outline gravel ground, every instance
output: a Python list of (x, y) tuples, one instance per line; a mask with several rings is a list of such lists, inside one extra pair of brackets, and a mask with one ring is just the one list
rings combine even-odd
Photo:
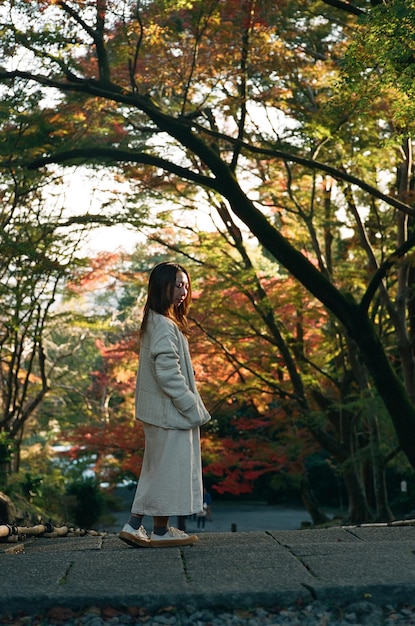
[(218, 610), (196, 609), (190, 606), (185, 609), (169, 607), (152, 614), (141, 608), (132, 608), (122, 611), (110, 607), (102, 608), (91, 607), (80, 612), (75, 612), (69, 609), (58, 607), (51, 609), (42, 615), (30, 616), (26, 615), (0, 616), (0, 624), (11, 626), (121, 626), (125, 625), (170, 626), (375, 626), (415, 625), (415, 606), (385, 606), (381, 607), (366, 601), (356, 603), (343, 607), (327, 605), (317, 601), (306, 605), (300, 606), (265, 608), (260, 607), (247, 610), (222, 611)]

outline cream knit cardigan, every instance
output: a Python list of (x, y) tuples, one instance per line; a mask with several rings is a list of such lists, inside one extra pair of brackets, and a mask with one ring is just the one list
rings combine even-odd
[(172, 320), (162, 315), (150, 310), (146, 329), (141, 341), (136, 390), (136, 418), (144, 422), (168, 429), (191, 429), (207, 423), (210, 419), (210, 415), (205, 407), (196, 387), (194, 372), (187, 339)]

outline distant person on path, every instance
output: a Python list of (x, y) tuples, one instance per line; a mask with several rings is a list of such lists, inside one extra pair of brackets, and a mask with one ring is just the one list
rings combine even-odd
[[(170, 263), (161, 263), (153, 268), (149, 278), (148, 291), (140, 333), (140, 353), (136, 391), (136, 417), (143, 422), (145, 438), (145, 449), (142, 467), (129, 519), (119, 534), (120, 539), (135, 547), (158, 547), (191, 545), (197, 541), (197, 535), (189, 535), (179, 529), (169, 526), (169, 517), (195, 514), (203, 508), (203, 498), (200, 435), (200, 426), (208, 422), (210, 417), (197, 390), (187, 339), (188, 333), (187, 314), (191, 304), (191, 286), (189, 274), (181, 265)], [(153, 516), (153, 531), (149, 537), (142, 524), (144, 515)]]
[(205, 506), (206, 512), (206, 516), (208, 521), (212, 521), (212, 497), (210, 493), (208, 492), (206, 488), (204, 488), (204, 490), (203, 501)]
[(206, 508), (206, 504), (204, 502), (203, 504), (203, 509), (199, 511), (196, 515), (197, 519), (197, 528), (201, 528), (204, 529), (205, 527), (205, 522), (207, 514)]

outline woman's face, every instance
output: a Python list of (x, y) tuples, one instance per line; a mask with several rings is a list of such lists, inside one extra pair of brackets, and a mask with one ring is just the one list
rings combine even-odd
[(173, 304), (178, 307), (185, 299), (187, 295), (189, 288), (189, 284), (187, 276), (185, 272), (181, 271), (177, 271), (176, 276), (175, 284), (173, 292)]

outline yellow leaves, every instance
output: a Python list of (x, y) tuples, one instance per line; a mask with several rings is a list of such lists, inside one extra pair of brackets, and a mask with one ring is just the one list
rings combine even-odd
[(133, 372), (133, 376), (131, 370), (127, 370), (124, 366), (115, 371), (114, 374), (115, 381), (120, 384), (126, 383), (130, 383), (132, 378), (135, 378), (135, 369)]
[(155, 44), (158, 45), (163, 41), (163, 35), (167, 32), (165, 28), (155, 23), (151, 23), (153, 24), (148, 25), (146, 29), (146, 42), (153, 46)]
[(86, 117), (85, 113), (81, 111), (76, 111), (72, 116), (72, 120), (75, 121), (86, 121), (87, 118)]

